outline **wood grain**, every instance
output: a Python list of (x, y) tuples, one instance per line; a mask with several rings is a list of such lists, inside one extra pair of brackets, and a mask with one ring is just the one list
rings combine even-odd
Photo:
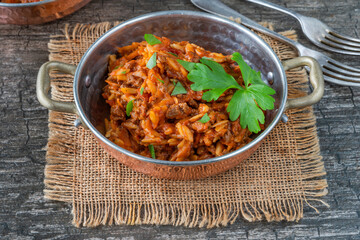
[[(50, 34), (57, 34), (65, 23), (88, 23), (106, 21), (123, 20), (153, 11), (179, 9), (196, 10), (189, 1), (181, 0), (95, 0), (76, 13), (55, 22), (37, 26), (22, 26), (0, 25), (0, 184), (0, 239), (189, 239), (360, 239), (360, 89), (326, 84), (325, 95), (321, 102), (315, 106), (321, 148), (328, 174), (329, 194), (323, 199), (331, 205), (330, 209), (313, 202), (320, 210), (320, 215), (307, 206), (302, 220), (298, 223), (250, 223), (240, 220), (230, 226), (217, 229), (190, 229), (181, 227), (163, 226), (106, 226), (93, 229), (76, 229), (71, 224), (71, 208), (68, 204), (44, 200), (43, 195), (43, 174), (45, 163), (45, 148), (47, 141), (47, 110), (40, 106), (35, 96), (35, 81), (38, 69), (48, 59), (47, 44)], [(319, 18), (338, 31), (359, 38), (360, 2), (357, 0), (341, 0), (337, 1), (317, 0), (306, 0), (302, 1), (292, 0), (270, 0), (306, 15)], [(277, 30), (295, 29), (299, 31), (300, 42), (314, 49), (300, 32), (299, 25), (287, 16), (237, 0), (225, 0), (235, 9), (257, 21), (273, 21)], [(328, 54), (338, 60), (353, 66), (360, 67), (359, 57), (336, 54)]]

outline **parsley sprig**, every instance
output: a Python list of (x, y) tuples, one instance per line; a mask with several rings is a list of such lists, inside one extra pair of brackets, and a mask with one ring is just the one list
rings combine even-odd
[(177, 95), (180, 94), (187, 94), (187, 91), (180, 82), (177, 82), (171, 94), (171, 96)]
[(130, 101), (129, 101), (126, 106), (126, 115), (129, 117), (133, 109), (133, 103), (134, 99)]
[(149, 150), (152, 158), (155, 159), (156, 159), (156, 156), (154, 147), (151, 143), (148, 147), (149, 147)]
[(146, 34), (145, 33), (144, 38), (148, 44), (153, 45), (159, 44), (163, 43), (152, 34)]
[(157, 65), (157, 56), (156, 51), (150, 58), (146, 65), (148, 69), (151, 69)]
[(269, 110), (273, 109), (275, 100), (271, 96), (276, 92), (261, 80), (260, 72), (257, 72), (250, 67), (243, 59), (240, 53), (235, 52), (232, 56), (232, 60), (236, 61), (240, 68), (244, 82), (245, 87), (240, 86), (233, 76), (227, 73), (220, 64), (207, 58), (202, 58), (199, 63), (195, 63), (179, 60), (178, 61), (189, 73), (187, 78), (194, 83), (190, 86), (192, 90), (197, 91), (209, 90), (203, 93), (202, 99), (208, 101), (216, 101), (227, 89), (236, 89), (236, 90), (229, 103), (227, 109), (231, 121), (236, 121), (240, 116), (240, 124), (242, 128), (248, 127), (249, 131), (257, 133), (261, 130), (259, 123), (263, 124), (265, 121), (265, 117), (262, 110)]
[(210, 118), (206, 112), (203, 117), (198, 121), (202, 123), (206, 123), (211, 120), (210, 119)]

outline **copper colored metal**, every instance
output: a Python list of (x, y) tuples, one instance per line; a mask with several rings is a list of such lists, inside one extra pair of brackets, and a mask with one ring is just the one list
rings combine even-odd
[(32, 3), (15, 3), (11, 4), (5, 3), (0, 3), (0, 24), (9, 24), (26, 25), (39, 24), (59, 19), (76, 11), (91, 1), (92, 0), (44, 0), (44, 1)]
[(158, 178), (170, 179), (177, 180), (191, 180), (204, 178), (218, 174), (226, 171), (236, 166), (241, 162), (249, 157), (254, 152), (258, 149), (262, 142), (260, 141), (250, 149), (248, 149), (240, 154), (216, 162), (200, 164), (185, 166), (181, 166), (165, 165), (149, 162), (145, 162), (141, 160), (131, 157), (122, 153), (111, 147), (105, 143), (101, 140), (97, 138), (97, 139), (100, 144), (109, 154), (122, 163), (132, 169), (142, 173), (148, 175)]

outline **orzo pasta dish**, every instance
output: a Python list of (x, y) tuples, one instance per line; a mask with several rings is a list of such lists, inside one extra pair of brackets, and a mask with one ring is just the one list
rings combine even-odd
[[(163, 160), (178, 161), (188, 161), (205, 159), (223, 155), (244, 146), (252, 140), (256, 133), (264, 129), (264, 110), (273, 108), (273, 101), (271, 95), (275, 93), (271, 88), (259, 82), (260, 74), (254, 71), (243, 62), (240, 54), (225, 55), (208, 51), (199, 46), (186, 41), (176, 42), (164, 37), (157, 37), (146, 33), (144, 42), (135, 42), (130, 45), (118, 48), (118, 54), (109, 56), (109, 72), (103, 92), (103, 96), (110, 107), (110, 119), (105, 119), (106, 137), (119, 146), (135, 153), (145, 156)], [(260, 101), (260, 94), (266, 95), (268, 101), (266, 104)], [(246, 69), (246, 79), (242, 78)]]

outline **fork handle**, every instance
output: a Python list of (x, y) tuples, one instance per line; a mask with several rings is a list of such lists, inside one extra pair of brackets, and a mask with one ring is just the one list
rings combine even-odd
[(283, 36), (267, 28), (248, 18), (226, 5), (219, 0), (211, 0), (213, 1), (205, 0), (190, 0), (193, 4), (203, 10), (219, 16), (224, 18), (228, 18), (232, 17), (236, 19), (240, 19), (242, 25), (260, 32), (271, 37), (272, 37), (293, 47), (297, 52), (300, 55), (299, 49), (303, 46), (297, 42)]
[(281, 6), (267, 1), (265, 0), (246, 0), (246, 1), (253, 3), (270, 8), (276, 10), (277, 10), (284, 13), (289, 15), (295, 18), (300, 22), (300, 17), (301, 19), (302, 15), (294, 11)]

